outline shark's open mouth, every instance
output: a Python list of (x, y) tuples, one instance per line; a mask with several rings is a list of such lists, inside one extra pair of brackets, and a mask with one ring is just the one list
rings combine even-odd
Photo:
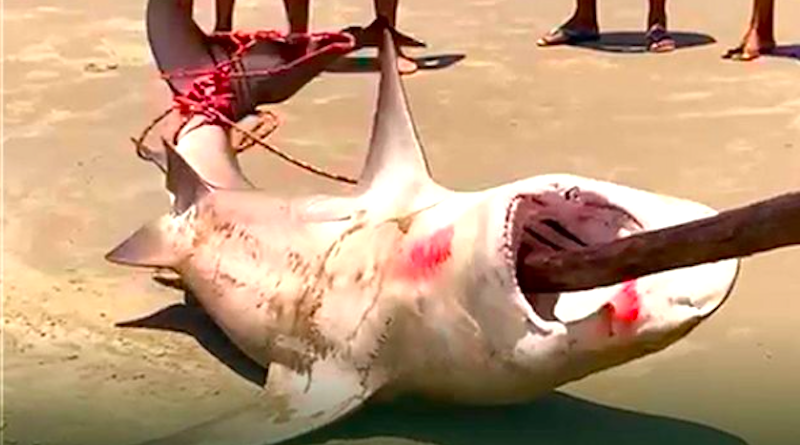
[[(644, 225), (632, 214), (620, 206), (613, 204), (602, 195), (574, 187), (563, 192), (551, 191), (518, 194), (510, 201), (507, 211), (505, 238), (508, 259), (515, 271), (518, 283), (520, 280), (521, 264), (528, 255), (545, 254), (580, 248), (621, 238), (645, 229)], [(554, 310), (558, 295), (542, 294), (523, 294), (525, 298), (539, 316), (545, 320), (555, 321)]]

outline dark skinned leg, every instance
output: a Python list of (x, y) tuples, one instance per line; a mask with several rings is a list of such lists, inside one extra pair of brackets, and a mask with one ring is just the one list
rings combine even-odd
[(233, 22), (233, 12), (235, 0), (216, 0), (215, 10), (216, 18), (216, 22), (214, 30), (216, 32), (229, 32), (232, 30)]
[(756, 59), (761, 55), (770, 53), (776, 46), (774, 34), (774, 0), (754, 0), (751, 19), (747, 30), (739, 46), (728, 51), (723, 57), (740, 61), (750, 61)]
[(649, 0), (649, 8), (647, 26), (647, 42), (648, 50), (652, 52), (668, 52), (673, 51), (676, 47), (676, 43), (667, 31), (666, 0)]
[(284, 6), (289, 22), (289, 32), (294, 33), (307, 33), (309, 29), (310, 13), (309, 14), (310, 0), (283, 0)]
[[(386, 18), (392, 27), (396, 27), (396, 18), (399, 0), (373, 0), (376, 15)], [(416, 72), (418, 68), (417, 62), (405, 56), (398, 48), (398, 54), (397, 65), (398, 71), (402, 74), (410, 74)]]

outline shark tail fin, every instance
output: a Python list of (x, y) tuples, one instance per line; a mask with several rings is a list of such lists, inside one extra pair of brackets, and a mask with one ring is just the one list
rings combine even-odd
[(167, 189), (171, 193), (173, 200), (173, 212), (180, 214), (187, 210), (188, 208), (212, 191), (212, 187), (199, 176), (192, 168), (169, 144), (165, 144), (167, 169)]
[(180, 257), (166, 230), (169, 217), (164, 217), (142, 227), (106, 255), (105, 259), (113, 263), (133, 266), (150, 267), (173, 267), (180, 261)]

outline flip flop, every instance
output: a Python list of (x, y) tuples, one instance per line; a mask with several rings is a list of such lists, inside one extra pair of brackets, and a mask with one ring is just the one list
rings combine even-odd
[(675, 50), (677, 46), (676, 43), (669, 32), (662, 25), (654, 25), (646, 32), (646, 39), (647, 51), (657, 53), (670, 52)]
[(564, 26), (560, 26), (552, 30), (548, 33), (536, 41), (537, 45), (543, 47), (561, 45), (573, 45), (588, 42), (596, 41), (600, 39), (600, 34), (595, 31), (590, 31), (571, 29)]
[(760, 56), (770, 54), (775, 50), (772, 48), (764, 48), (755, 53), (745, 53), (745, 46), (746, 45), (742, 44), (738, 46), (730, 49), (725, 52), (722, 56), (723, 59), (736, 61), (747, 62), (752, 61), (760, 57)]

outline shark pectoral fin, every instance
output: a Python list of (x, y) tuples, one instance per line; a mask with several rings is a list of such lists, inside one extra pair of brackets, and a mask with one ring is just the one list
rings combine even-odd
[(114, 263), (126, 265), (148, 267), (173, 267), (179, 262), (180, 257), (173, 243), (169, 241), (163, 228), (164, 220), (160, 219), (142, 227), (106, 255), (106, 260)]
[(375, 378), (370, 379), (368, 370), (366, 375), (350, 366), (335, 359), (328, 359), (316, 361), (309, 374), (300, 374), (280, 364), (271, 364), (265, 387), (268, 393), (280, 400), (281, 410), (273, 415), (276, 428), (276, 437), (270, 439), (277, 442), (301, 435), (331, 423), (355, 411), (380, 387)]
[(377, 389), (364, 382), (359, 373), (336, 360), (326, 359), (314, 363), (310, 374), (299, 374), (281, 365), (271, 363), (267, 379), (265, 397), (258, 402), (225, 414), (217, 418), (169, 436), (146, 442), (139, 445), (267, 445), (279, 443), (327, 425), (356, 410)]

